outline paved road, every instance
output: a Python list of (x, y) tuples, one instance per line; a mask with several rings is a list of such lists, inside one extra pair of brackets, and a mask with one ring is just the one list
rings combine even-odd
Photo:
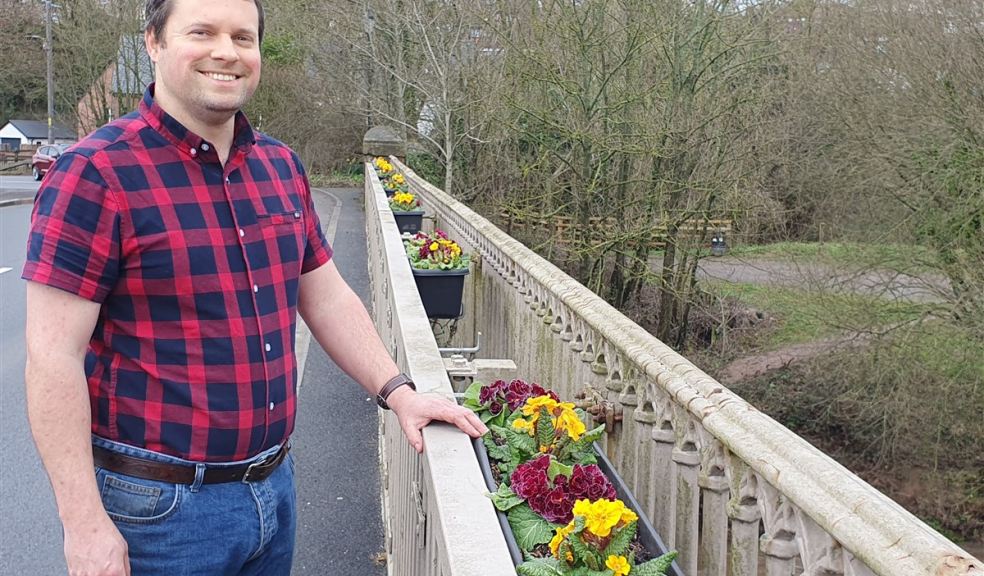
[(34, 181), (31, 176), (13, 176), (0, 173), (0, 206), (3, 206), (32, 199), (39, 188), (40, 182)]
[[(316, 344), (310, 347), (303, 378), (293, 453), (297, 460), (298, 528), (294, 575), (384, 576), (386, 568), (375, 565), (371, 559), (384, 548), (379, 496), (376, 408), (364, 391), (343, 374)], [(25, 346), (23, 337), (25, 283), (20, 279), (31, 205), (0, 207), (0, 299), (0, 496), (0, 573), (44, 576), (65, 574), (61, 530), (49, 484), (31, 440), (24, 405), (24, 377)], [(368, 272), (365, 257), (365, 230), (360, 191), (351, 189), (316, 193), (316, 204), (326, 227), (331, 223), (331, 210), (341, 209), (335, 240), (336, 265), (365, 302), (368, 292)]]
[(835, 293), (850, 293), (893, 300), (919, 303), (938, 302), (944, 299), (949, 288), (946, 279), (935, 276), (918, 277), (885, 270), (861, 270), (839, 269), (821, 264), (788, 260), (771, 260), (748, 258), (725, 257), (702, 259), (699, 265), (699, 273), (706, 278), (736, 283), (789, 286)]

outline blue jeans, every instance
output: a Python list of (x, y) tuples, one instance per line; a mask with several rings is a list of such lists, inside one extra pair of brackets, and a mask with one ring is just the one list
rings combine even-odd
[[(241, 575), (288, 576), (291, 570), (296, 522), (293, 459), (291, 454), (269, 477), (260, 482), (178, 485), (132, 477), (96, 467), (96, 479), (105, 509), (127, 542), (132, 575), (203, 576)], [(193, 462), (94, 437), (93, 444), (139, 458), (195, 466)], [(279, 447), (274, 447), (251, 460), (259, 461), (276, 452)], [(242, 465), (238, 462), (223, 465)]]

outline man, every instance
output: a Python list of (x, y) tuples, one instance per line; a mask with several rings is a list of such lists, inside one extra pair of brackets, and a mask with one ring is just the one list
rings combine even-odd
[(287, 449), (294, 422), (296, 365), (292, 343), (298, 311), (320, 344), (349, 375), (394, 410), (411, 445), (422, 451), (421, 428), (433, 420), (447, 420), (475, 438), (487, 430), (471, 413), (442, 398), (417, 394), (389, 357), (361, 303), (338, 274), (321, 230), (302, 165), (290, 149), (252, 129), (240, 111), (259, 83), (263, 18), (260, 0), (147, 0), (145, 41), (157, 74), (138, 111), (102, 128), (60, 158), (44, 182), (36, 200), (23, 278), (27, 279), (27, 399), (32, 432), (51, 481), (64, 531), (64, 551), (71, 576), (142, 574), (289, 574), (294, 540), (293, 463)]

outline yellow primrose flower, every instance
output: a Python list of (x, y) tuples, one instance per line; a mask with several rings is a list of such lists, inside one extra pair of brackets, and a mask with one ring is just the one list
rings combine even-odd
[(606, 561), (606, 567), (613, 571), (615, 576), (624, 576), (630, 573), (630, 566), (626, 557), (622, 556), (609, 555)]
[(538, 416), (541, 406), (546, 408), (551, 414), (558, 404), (555, 400), (548, 395), (544, 395), (542, 396), (534, 397), (527, 400), (523, 408), (523, 414), (526, 416)]
[(628, 524), (637, 521), (638, 517), (636, 513), (630, 509), (624, 506), (620, 519), (621, 524)]
[(532, 436), (534, 433), (534, 426), (532, 422), (529, 422), (521, 418), (519, 418), (514, 421), (512, 425), (514, 429), (521, 431), (525, 431)]
[(402, 174), (397, 174), (392, 178), (395, 184), (404, 184), (405, 180)]
[(549, 544), (552, 555), (559, 560), (558, 551), (560, 545), (565, 538), (574, 531), (575, 527), (574, 522), (572, 521), (566, 526), (556, 528), (555, 535)]
[(436, 252), (439, 248), (438, 242), (434, 242), (430, 244), (429, 249), (432, 252)]
[(579, 440), (586, 430), (586, 426), (572, 409), (564, 409), (556, 419), (554, 425), (556, 429), (561, 429), (565, 430), (570, 438), (574, 441)]
[(625, 506), (620, 500), (611, 501), (606, 499), (601, 499), (593, 502), (584, 499), (576, 501), (573, 510), (574, 516), (584, 517), (586, 529), (596, 536), (604, 538), (609, 536), (613, 528), (620, 522)]
[(415, 202), (415, 195), (408, 193), (396, 193), (392, 198), (393, 203), (411, 205)]

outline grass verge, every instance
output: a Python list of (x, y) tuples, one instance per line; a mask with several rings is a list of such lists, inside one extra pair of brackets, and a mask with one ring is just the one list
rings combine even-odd
[(893, 301), (857, 295), (837, 294), (779, 286), (717, 282), (704, 283), (705, 288), (715, 295), (734, 298), (746, 305), (763, 311), (776, 320), (768, 334), (764, 334), (760, 346), (769, 349), (818, 340), (848, 333), (870, 332), (886, 327), (917, 320), (926, 314), (931, 308), (927, 305)]
[(344, 188), (361, 187), (364, 183), (364, 175), (359, 171), (337, 171), (337, 170), (325, 174), (321, 173), (308, 175), (312, 187), (329, 188), (333, 187)]

